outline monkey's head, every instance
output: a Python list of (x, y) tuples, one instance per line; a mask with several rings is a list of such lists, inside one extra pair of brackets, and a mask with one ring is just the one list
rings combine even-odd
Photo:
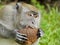
[(19, 3), (21, 7), (22, 6), (23, 7), (19, 10), (21, 10), (21, 14), (19, 15), (21, 15), (20, 20), (20, 24), (23, 25), (28, 25), (32, 27), (36, 27), (37, 28), (37, 26), (36, 26), (38, 21), (40, 17), (40, 12), (38, 11), (39, 10), (34, 7), (34, 6), (24, 3)]

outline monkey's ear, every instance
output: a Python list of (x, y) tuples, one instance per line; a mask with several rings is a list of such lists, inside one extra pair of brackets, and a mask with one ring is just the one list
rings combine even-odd
[(22, 4), (20, 3), (16, 3), (16, 8), (19, 13), (21, 12), (22, 8)]
[(19, 9), (19, 5), (16, 3), (16, 9), (18, 10)]

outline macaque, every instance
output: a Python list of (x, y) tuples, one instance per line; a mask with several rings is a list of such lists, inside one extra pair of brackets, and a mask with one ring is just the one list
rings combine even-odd
[(21, 2), (16, 4), (20, 6), (18, 7), (22, 7), (22, 9), (19, 8), (18, 11), (22, 10), (21, 11), (20, 18), (20, 25), (24, 26), (28, 25), (32, 27), (33, 29), (33, 27), (38, 28), (39, 28), (40, 21), (41, 17), (40, 11), (36, 8), (33, 6), (22, 2), (21, 4)]
[[(17, 14), (20, 14), (20, 12), (18, 13), (17, 9), (16, 2), (12, 2), (6, 5), (4, 5), (4, 6), (0, 11), (1, 15), (0, 13), (0, 37), (7, 38), (7, 39), (12, 38), (16, 40), (18, 37), (19, 39), (18, 40), (22, 41), (23, 42), (27, 40), (25, 39), (27, 39), (25, 34), (21, 34), (19, 33), (17, 28), (16, 27), (16, 23), (18, 26), (18, 21), (20, 21), (20, 20), (16, 18), (20, 16)], [(8, 45), (7, 43), (6, 45)], [(13, 45), (12, 43), (11, 45)], [(20, 8), (20, 7), (19, 6), (19, 8)], [(2, 38), (2, 40), (3, 40), (3, 39)], [(4, 41), (3, 42), (4, 44)], [(2, 45), (2, 44), (1, 43), (1, 45)], [(10, 45), (10, 44), (9, 43), (9, 45)], [(14, 43), (14, 45), (15, 45), (15, 44)]]
[[(0, 14), (0, 37), (9, 38), (11, 37), (20, 41), (21, 42), (23, 42), (27, 40), (27, 36), (24, 34), (19, 33), (18, 30), (25, 28), (27, 26), (29, 26), (33, 28), (38, 28), (39, 30), (38, 35), (39, 33), (37, 41), (33, 44), (31, 45), (38, 45), (39, 41), (39, 36), (40, 38), (43, 34), (42, 30), (39, 29), (39, 25), (41, 16), (40, 11), (33, 6), (25, 3), (20, 3), (22, 2), (19, 3), (13, 2), (11, 3), (10, 3), (4, 6), (5, 7), (1, 10), (0, 10), (2, 14)], [(12, 45), (16, 45), (16, 41), (15, 44), (9, 43)], [(6, 45), (7, 45), (7, 44), (6, 43)]]
[(41, 19), (41, 15), (39, 10), (33, 6), (22, 2), (16, 4), (20, 7), (22, 7), (22, 9), (18, 9), (19, 12), (21, 10), (20, 17), (20, 21), (19, 25), (21, 26), (18, 26), (18, 29), (22, 29), (26, 26), (29, 26), (33, 28), (38, 28), (39, 32), (38, 31), (39, 35), (37, 35), (38, 37), (37, 41), (33, 44), (31, 45), (38, 45), (39, 41), (39, 37), (43, 36), (43, 32), (40, 28), (39, 30), (39, 25), (41, 20), (39, 19)]

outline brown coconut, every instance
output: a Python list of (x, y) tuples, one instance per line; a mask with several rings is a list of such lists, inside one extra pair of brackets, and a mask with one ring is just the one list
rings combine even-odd
[(23, 34), (26, 34), (28, 39), (27, 40), (25, 43), (25, 45), (32, 45), (37, 39), (37, 35), (38, 29), (34, 28), (32, 28), (28, 26), (28, 27), (25, 28), (20, 30), (19, 32)]

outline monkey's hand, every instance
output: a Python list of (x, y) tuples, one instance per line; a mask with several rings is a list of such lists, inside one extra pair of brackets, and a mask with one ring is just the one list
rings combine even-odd
[(37, 36), (38, 38), (43, 36), (44, 34), (43, 30), (39, 29), (38, 28), (38, 32)]
[(24, 34), (19, 33), (19, 31), (17, 30), (15, 30), (16, 34), (15, 36), (17, 44), (18, 43), (23, 43), (27, 40), (27, 36)]

